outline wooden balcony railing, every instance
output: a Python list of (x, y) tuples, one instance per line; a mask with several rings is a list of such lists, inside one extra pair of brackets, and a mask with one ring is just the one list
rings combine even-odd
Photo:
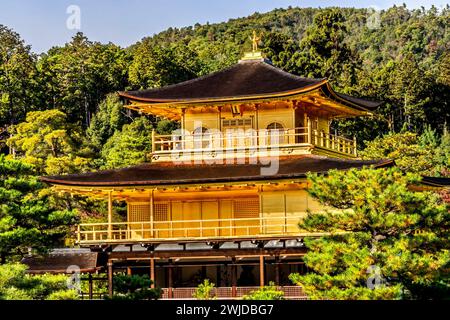
[(278, 147), (307, 147), (313, 145), (324, 149), (349, 155), (356, 156), (357, 148), (356, 141), (335, 135), (312, 129), (309, 127), (297, 127), (297, 128), (269, 130), (238, 130), (228, 131), (224, 133), (218, 132), (208, 132), (200, 134), (180, 133), (182, 132), (169, 135), (157, 135), (153, 131), (152, 138), (152, 150), (153, 154), (158, 154), (176, 152), (203, 152), (232, 149), (272, 149)]
[[(261, 288), (259, 287), (240, 287), (236, 287), (236, 293), (233, 297), (233, 287), (216, 287), (212, 289), (210, 293), (212, 297), (219, 299), (242, 299), (243, 296), (250, 294), (255, 291)], [(184, 287), (182, 288), (162, 288), (163, 292), (161, 299), (170, 299), (169, 296), (173, 299), (183, 299), (190, 300), (194, 299), (193, 296), (197, 289), (196, 287)], [(284, 298), (290, 300), (307, 300), (307, 297), (300, 286), (277, 286), (277, 290), (284, 292)], [(171, 294), (168, 293), (172, 290)]]
[(227, 219), (189, 220), (167, 221), (122, 222), (106, 223), (88, 223), (78, 225), (77, 234), (78, 243), (82, 244), (87, 243), (141, 241), (150, 240), (155, 241), (159, 241), (191, 239), (217, 239), (240, 238), (250, 238), (297, 235), (301, 234), (297, 224), (304, 215), (303, 215), (287, 216), (249, 218)]

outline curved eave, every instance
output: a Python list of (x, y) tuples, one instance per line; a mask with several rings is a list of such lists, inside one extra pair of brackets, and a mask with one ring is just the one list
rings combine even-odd
[[(118, 181), (103, 181), (99, 182), (89, 181), (75, 181), (61, 180), (50, 177), (39, 177), (39, 180), (57, 187), (68, 188), (85, 188), (89, 187), (98, 188), (112, 188), (116, 187), (120, 188), (127, 187), (133, 188), (138, 187), (153, 187), (166, 186), (183, 185), (214, 184), (218, 183), (223, 184), (248, 183), (254, 182), (256, 183), (264, 181), (277, 181), (306, 178), (306, 172), (300, 172), (302, 173), (285, 174), (262, 176), (261, 175), (255, 176), (226, 177), (210, 178), (188, 179), (156, 180), (150, 180)], [(368, 164), (369, 167), (378, 168), (388, 167), (394, 165), (394, 160), (387, 159), (375, 164)], [(328, 170), (326, 171), (319, 171), (313, 172), (319, 174), (327, 174)], [(351, 168), (339, 169), (345, 171)]]
[[(124, 92), (119, 92), (120, 96), (136, 103), (125, 107), (135, 110), (144, 107), (150, 107), (178, 110), (188, 107), (203, 106), (207, 105), (212, 106), (217, 106), (225, 104), (242, 103), (253, 103), (258, 102), (273, 101), (281, 99), (294, 99), (298, 98), (302, 95), (318, 90), (324, 95), (335, 102), (340, 104), (345, 107), (355, 110), (361, 115), (372, 115), (374, 111), (367, 107), (346, 99), (338, 95), (332, 88), (327, 79), (323, 79), (321, 82), (294, 90), (267, 94), (233, 97), (208, 98), (202, 99), (150, 99), (132, 96)], [(146, 110), (141, 110), (144, 112), (149, 112)], [(376, 107), (382, 104), (380, 103)]]
[(264, 99), (283, 98), (302, 93), (306, 93), (321, 87), (329, 81), (323, 78), (320, 82), (307, 86), (293, 90), (263, 94), (229, 97), (214, 97), (198, 99), (162, 99), (146, 98), (134, 96), (122, 91), (117, 92), (120, 96), (129, 100), (156, 106), (181, 106), (197, 104), (199, 105), (214, 104), (251, 101), (253, 100)]
[[(340, 96), (336, 93), (328, 82), (326, 84), (326, 91), (322, 90), (322, 92), (330, 98), (347, 106), (355, 108), (361, 111), (366, 112), (368, 116), (369, 115), (373, 114), (373, 110), (369, 109), (365, 106), (360, 105), (353, 102)], [(381, 101), (375, 108), (375, 109), (379, 107), (382, 103)], [(329, 96), (327, 93), (328, 91), (330, 94)]]

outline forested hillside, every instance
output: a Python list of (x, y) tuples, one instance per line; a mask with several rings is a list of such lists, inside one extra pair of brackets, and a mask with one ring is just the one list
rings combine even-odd
[[(387, 134), (397, 142), (396, 134), (404, 138), (405, 131), (414, 137), (412, 156), (429, 154), (430, 148), (439, 149), (439, 158), (430, 174), (441, 175), (448, 162), (449, 142), (446, 134), (450, 124), (449, 96), (450, 92), (450, 33), (448, 29), (450, 18), (450, 7), (412, 10), (402, 6), (378, 12), (369, 9), (335, 8), (320, 9), (308, 8), (277, 9), (264, 14), (256, 13), (250, 16), (216, 24), (196, 25), (179, 29), (174, 27), (144, 39), (125, 49), (112, 43), (104, 44), (93, 42), (80, 33), (64, 46), (52, 48), (44, 54), (36, 55), (17, 33), (5, 26), (0, 26), (0, 130), (1, 150), (36, 166), (39, 174), (68, 173), (124, 166), (148, 160), (146, 156), (150, 148), (149, 129), (156, 128), (160, 132), (168, 132), (175, 126), (169, 122), (140, 115), (122, 108), (122, 103), (113, 93), (118, 90), (159, 87), (189, 79), (221, 69), (237, 62), (244, 52), (251, 49), (250, 36), (254, 30), (262, 35), (260, 46), (265, 55), (277, 66), (295, 74), (310, 77), (328, 77), (337, 91), (384, 102), (376, 117), (337, 122), (332, 125), (341, 135), (356, 136), (362, 149), (377, 137)], [(390, 150), (372, 152), (363, 153), (368, 157), (395, 157)]]

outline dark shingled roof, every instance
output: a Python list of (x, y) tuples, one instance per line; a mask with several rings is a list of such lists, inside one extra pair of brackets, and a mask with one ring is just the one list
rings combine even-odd
[(441, 187), (450, 187), (450, 178), (448, 177), (433, 177), (423, 176), (421, 181), (423, 184)]
[(332, 169), (344, 170), (352, 168), (360, 168), (367, 165), (373, 165), (377, 167), (389, 166), (394, 163), (390, 160), (382, 160), (368, 161), (331, 158), (313, 155), (304, 155), (279, 158), (279, 171), (273, 175), (261, 175), (261, 168), (270, 165), (262, 165), (260, 160), (257, 164), (184, 164), (176, 165), (171, 162), (164, 162), (147, 164), (121, 169), (96, 172), (78, 175), (53, 176), (41, 177), (42, 181), (53, 184), (79, 186), (128, 186), (151, 185), (164, 185), (194, 183), (223, 182), (269, 180), (305, 177), (307, 172), (325, 173)]
[(83, 273), (92, 273), (99, 269), (98, 264), (98, 253), (94, 252), (56, 252), (43, 256), (33, 256), (22, 258), (22, 263), (26, 264), (30, 268), (26, 271), (33, 274), (48, 273), (72, 273), (74, 270), (67, 269), (71, 266), (78, 266), (80, 270), (79, 271)]
[[(265, 60), (250, 60), (241, 62), (223, 70), (209, 74), (199, 78), (160, 88), (144, 90), (118, 92), (122, 97), (137, 101), (158, 103), (169, 102), (183, 102), (207, 100), (219, 101), (234, 98), (248, 98), (248, 99), (286, 93), (293, 91), (303, 90), (308, 91), (322, 86), (326, 87), (327, 79), (320, 79), (304, 78), (291, 74), (273, 66)], [(372, 109), (381, 104), (378, 102), (374, 102), (362, 99), (349, 97), (344, 95), (339, 95), (340, 98), (367, 109)]]
[(352, 103), (356, 104), (360, 106), (364, 106), (366, 109), (370, 110), (374, 110), (382, 104), (383, 104), (383, 102), (377, 101), (372, 101), (361, 98), (354, 97), (344, 94), (335, 92), (337, 96), (345, 101), (348, 101)]

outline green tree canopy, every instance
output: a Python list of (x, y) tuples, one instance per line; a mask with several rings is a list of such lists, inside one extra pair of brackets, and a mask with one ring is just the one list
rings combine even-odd
[(357, 53), (352, 50), (344, 40), (348, 32), (346, 24), (346, 18), (339, 9), (325, 9), (315, 15), (313, 23), (306, 31), (306, 35), (300, 43), (300, 51), (292, 56), (293, 64), (291, 69), (296, 69), (296, 73), (311, 77), (320, 78), (327, 77), (336, 85), (345, 89), (349, 86), (355, 84), (357, 71), (360, 63)]
[(308, 252), (303, 259), (312, 272), (305, 275), (293, 274), (290, 279), (302, 286), (308, 296), (313, 299), (390, 299), (413, 298), (436, 298), (449, 293), (450, 286), (449, 271), (450, 254), (448, 248), (450, 220), (449, 208), (436, 193), (414, 191), (410, 186), (419, 182), (419, 176), (402, 173), (398, 168), (376, 169), (365, 168), (361, 170), (337, 171), (332, 169), (326, 177), (313, 174), (307, 176), (313, 184), (308, 191), (324, 205), (334, 208), (323, 213), (310, 213), (300, 224), (300, 228), (312, 232), (326, 232), (331, 234), (315, 240), (311, 239), (306, 241)]
[(67, 288), (68, 275), (52, 275), (48, 274), (40, 275), (30, 275), (26, 273), (27, 266), (19, 263), (10, 263), (8, 264), (0, 265), (0, 300), (76, 300), (80, 298), (76, 290)]
[(148, 119), (144, 117), (136, 118), (131, 124), (126, 124), (123, 126), (122, 131), (117, 131), (112, 137), (108, 139), (101, 152), (104, 163), (104, 168), (119, 168), (142, 163), (148, 160), (148, 155), (151, 151), (151, 134), (153, 127)]
[(42, 95), (41, 100), (45, 105), (46, 109), (58, 109), (66, 113), (71, 122), (80, 122), (85, 128), (89, 126), (92, 114), (96, 111), (98, 104), (105, 98), (106, 94), (116, 90), (123, 90), (126, 86), (129, 61), (129, 57), (125, 51), (112, 43), (104, 44), (90, 41), (81, 33), (77, 33), (72, 40), (63, 47), (55, 47), (51, 49), (39, 59), (38, 65), (40, 89)]
[(35, 107), (34, 98), (36, 68), (35, 64), (36, 56), (31, 53), (30, 46), (26, 45), (17, 33), (0, 24), (0, 128), (6, 125), (15, 124), (24, 118), (26, 113)]
[(12, 136), (8, 141), (8, 145), (15, 150), (15, 155), (22, 158), (24, 162), (34, 165), (38, 173), (56, 174), (73, 173), (86, 170), (89, 166), (89, 160), (79, 155), (78, 151), (81, 145), (82, 135), (80, 128), (68, 122), (67, 115), (58, 110), (51, 110), (29, 112), (25, 121), (13, 127)]
[(49, 195), (45, 193), (41, 193), (43, 186), (33, 174), (33, 168), (29, 165), (17, 160), (7, 160), (4, 155), (0, 155), (0, 252), (1, 264), (7, 260), (24, 255), (30, 250), (38, 252), (45, 252), (47, 248), (60, 244), (69, 231), (69, 227), (76, 222), (75, 212), (66, 210), (56, 210)]
[(360, 156), (364, 159), (392, 159), (400, 169), (406, 172), (411, 172), (423, 175), (436, 176), (444, 176), (448, 175), (448, 169), (450, 166), (450, 136), (446, 135), (439, 137), (434, 130), (428, 129), (420, 136), (415, 133), (408, 132), (400, 133), (390, 133), (367, 143), (367, 148), (360, 152)]
[(117, 131), (121, 130), (123, 125), (128, 122), (123, 104), (120, 100), (118, 94), (110, 94), (98, 105), (98, 111), (93, 116), (89, 127), (86, 132), (88, 142), (96, 152), (99, 152), (108, 139)]
[(188, 47), (182, 45), (164, 46), (156, 45), (151, 39), (147, 38), (140, 43), (134, 46), (132, 50), (133, 54), (133, 60), (130, 66), (129, 73), (129, 79), (132, 86), (139, 89), (143, 89), (159, 87), (180, 82), (194, 78), (198, 75), (201, 70), (201, 65), (198, 57), (196, 53)]

